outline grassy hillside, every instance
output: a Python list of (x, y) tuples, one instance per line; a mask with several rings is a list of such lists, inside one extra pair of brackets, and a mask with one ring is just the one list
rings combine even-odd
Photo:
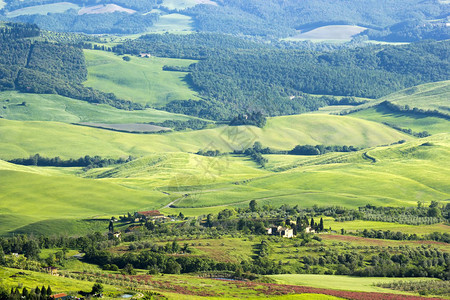
[(416, 86), (396, 92), (381, 98), (375, 101), (358, 106), (358, 110), (372, 107), (384, 101), (388, 101), (397, 105), (401, 105), (403, 106), (408, 105), (410, 109), (417, 108), (425, 110), (436, 110), (444, 114), (450, 115), (449, 113), (450, 109), (450, 105), (448, 99), (450, 99), (450, 81), (444, 81), (428, 83)]
[[(296, 205), (303, 207), (337, 205), (349, 207), (358, 207), (369, 203), (373, 205), (414, 206), (418, 200), (429, 204), (432, 200), (446, 202), (450, 197), (450, 188), (447, 180), (450, 176), (450, 170), (444, 167), (450, 154), (450, 138), (448, 134), (441, 134), (399, 145), (376, 148), (353, 153), (334, 153), (320, 157), (293, 157), (291, 161), (284, 156), (269, 155), (269, 167), (273, 158), (286, 164), (275, 172), (269, 172), (273, 168), (262, 169), (253, 162), (244, 157), (234, 156), (206, 157), (184, 153), (158, 153), (119, 166), (92, 170), (86, 173), (77, 168), (51, 168), (16, 166), (5, 162), (0, 162), (0, 175), (3, 179), (0, 191), (0, 200), (3, 219), (1, 226), (3, 233), (12, 229), (29, 230), (25, 225), (34, 224), (43, 230), (52, 224), (47, 221), (57, 219), (73, 219), (69, 222), (61, 222), (63, 230), (85, 230), (90, 227), (86, 224), (74, 224), (75, 219), (122, 214), (128, 211), (147, 209), (162, 209), (166, 213), (177, 213), (181, 211), (186, 215), (199, 215), (218, 211), (228, 206), (247, 207), (249, 202), (254, 199), (261, 205), (268, 204), (276, 207), (283, 204)], [(376, 159), (375, 163), (363, 157), (366, 152), (371, 157)]]
[(237, 149), (244, 149), (253, 145), (254, 141), (260, 141), (263, 145), (277, 149), (292, 149), (295, 145), (304, 144), (351, 145), (361, 147), (392, 143), (402, 139), (409, 139), (410, 137), (384, 125), (368, 121), (350, 117), (326, 115), (297, 115), (271, 118), (263, 129), (249, 126), (230, 127), (226, 126), (197, 131), (146, 135), (128, 134), (53, 122), (24, 122), (4, 120), (0, 120), (0, 133), (2, 137), (0, 144), (0, 158), (5, 159), (16, 157), (23, 157), (37, 153), (46, 156), (56, 156), (77, 158), (86, 155), (96, 155), (117, 157), (130, 155), (140, 156), (156, 152), (196, 152), (200, 149), (216, 149), (227, 152)]
[(412, 108), (415, 107), (430, 110), (437, 110), (449, 114), (450, 109), (450, 105), (449, 101), (450, 97), (450, 81), (441, 81), (443, 82), (428, 83), (400, 91), (387, 96), (380, 100), (386, 100), (399, 105), (408, 105)]
[[(90, 103), (57, 95), (24, 94), (13, 91), (0, 92), (0, 116), (4, 118), (12, 120), (35, 121), (52, 121), (69, 123), (88, 122), (113, 123), (132, 123), (155, 122), (161, 122), (165, 120), (187, 120), (192, 118), (182, 115), (173, 114), (163, 111), (151, 109), (132, 111), (121, 110), (104, 104), (95, 105)], [(20, 105), (25, 101), (27, 105)]]
[[(251, 199), (257, 200), (261, 205), (268, 204), (275, 206), (286, 204), (306, 206), (323, 205), (361, 206), (369, 203), (376, 205), (413, 206), (419, 201), (429, 202), (433, 200), (440, 201), (448, 201), (450, 194), (450, 188), (447, 180), (450, 176), (450, 169), (442, 167), (450, 154), (448, 135), (439, 135), (434, 137), (401, 145), (378, 148), (368, 151), (369, 155), (376, 158), (377, 162), (373, 164), (369, 161), (361, 162), (364, 150), (349, 157), (346, 153), (341, 160), (335, 157), (326, 164), (322, 161), (318, 161), (316, 165), (312, 162), (305, 166), (292, 169), (287, 171), (253, 179), (248, 182), (222, 188), (220, 194), (204, 190), (191, 191), (193, 197), (186, 197), (176, 204), (180, 207), (205, 207), (231, 204), (246, 207)], [(419, 146), (427, 140), (435, 146)], [(246, 195), (244, 200), (241, 195)]]
[(154, 23), (152, 27), (148, 28), (149, 31), (189, 31), (193, 30), (193, 21), (191, 17), (186, 15), (175, 13), (171, 13), (173, 14), (168, 14), (160, 16), (158, 20)]
[[(6, 218), (0, 227), (1, 234), (38, 221), (58, 219), (77, 219), (122, 213), (139, 209), (152, 209), (159, 208), (163, 203), (158, 203), (164, 195), (159, 192), (144, 190), (134, 190), (118, 185), (106, 182), (89, 180), (61, 174), (57, 175), (52, 172), (46, 173), (18, 171), (15, 166), (10, 167), (4, 161), (0, 167), (0, 175), (2, 182), (0, 197), (0, 203), (1, 219)], [(46, 168), (35, 168), (42, 172)], [(14, 220), (12, 223), (7, 220)]]
[(173, 100), (188, 99), (198, 99), (195, 92), (191, 90), (185, 79), (186, 72), (182, 72), (162, 71), (163, 65), (178, 66), (188, 66), (196, 61), (190, 60), (163, 58), (154, 57), (148, 58), (131, 57), (131, 61), (124, 61), (121, 56), (118, 56), (112, 53), (93, 50), (85, 50), (85, 54), (88, 68), (88, 79), (84, 84), (105, 92), (112, 92), (120, 98), (152, 106), (161, 106)]
[(429, 117), (412, 113), (404, 112), (400, 113), (391, 111), (384, 107), (372, 107), (351, 114), (351, 116), (377, 122), (395, 125), (401, 128), (408, 129), (408, 128), (415, 132), (427, 131), (431, 134), (450, 132), (450, 121), (436, 117)]

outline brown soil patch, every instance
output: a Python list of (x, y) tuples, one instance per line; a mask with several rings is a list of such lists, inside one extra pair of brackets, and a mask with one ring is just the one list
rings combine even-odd
[(100, 5), (85, 7), (79, 10), (78, 15), (91, 14), (101, 14), (117, 12), (125, 12), (131, 14), (132, 14), (136, 12), (135, 10), (125, 8), (118, 5), (112, 4), (109, 4), (105, 5)]

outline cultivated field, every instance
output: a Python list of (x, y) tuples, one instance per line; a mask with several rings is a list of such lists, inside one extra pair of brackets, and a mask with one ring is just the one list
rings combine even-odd
[(135, 10), (125, 8), (115, 4), (109, 4), (105, 5), (100, 5), (85, 7), (81, 8), (78, 12), (79, 15), (90, 14), (101, 14), (117, 12), (123, 12), (127, 13), (132, 14), (136, 12)]
[(195, 92), (190, 89), (189, 85), (185, 80), (186, 72), (182, 72), (162, 71), (163, 65), (180, 66), (186, 67), (195, 62), (194, 60), (190, 60), (163, 58), (154, 57), (144, 58), (132, 57), (130, 62), (124, 61), (121, 56), (102, 51), (89, 50), (85, 50), (85, 54), (88, 67), (88, 79), (84, 84), (105, 92), (112, 92), (120, 98), (140, 103), (144, 105), (157, 106), (161, 106), (173, 100), (190, 99), (198, 99)]

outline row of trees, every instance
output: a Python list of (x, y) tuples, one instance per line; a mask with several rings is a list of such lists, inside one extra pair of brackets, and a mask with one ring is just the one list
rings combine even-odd
[(22, 288), (22, 292), (18, 287), (11, 289), (9, 293), (4, 287), (0, 287), (0, 300), (18, 300), (22, 299), (29, 300), (48, 300), (53, 299), (49, 296), (51, 296), (53, 292), (50, 286), (47, 287), (43, 286), (40, 289), (38, 286), (34, 289), (29, 290), (25, 287)]

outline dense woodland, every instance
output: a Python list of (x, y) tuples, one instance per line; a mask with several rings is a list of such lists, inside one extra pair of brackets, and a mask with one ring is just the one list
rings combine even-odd
[(428, 1), (410, 0), (406, 1), (384, 0), (380, 1), (370, 0), (350, 2), (343, 0), (332, 1), (320, 0), (300, 0), (280, 1), (272, 0), (263, 2), (256, 0), (245, 1), (233, 0), (218, 0), (221, 6), (197, 6), (185, 12), (195, 18), (197, 30), (259, 36), (269, 38), (292, 35), (295, 29), (306, 30), (321, 26), (333, 24), (356, 24), (380, 30), (406, 20), (429, 19), (436, 19), (443, 18), (448, 11), (448, 6), (435, 1)]
[(64, 13), (55, 13), (44, 15), (22, 15), (11, 19), (16, 22), (33, 23), (44, 29), (65, 32), (81, 32), (89, 34), (102, 34), (106, 33), (113, 34), (127, 34), (138, 33), (142, 31), (142, 28), (151, 27), (158, 17), (159, 16), (152, 14), (143, 15), (139, 14), (130, 14), (123, 12), (117, 12), (105, 14), (90, 14), (78, 15), (77, 11), (73, 10), (70, 10)]
[(142, 52), (169, 57), (199, 59), (198, 63), (192, 65), (186, 79), (204, 99), (203, 101), (178, 100), (168, 104), (165, 109), (169, 111), (213, 119), (231, 119), (234, 111), (259, 111), (269, 116), (293, 114), (316, 110), (322, 106), (338, 104), (353, 104), (345, 100), (340, 103), (334, 98), (320, 97), (312, 97), (308, 94), (377, 98), (401, 89), (423, 83), (450, 79), (450, 67), (446, 55), (450, 46), (449, 41), (439, 42), (427, 41), (401, 46), (371, 46), (341, 49), (323, 52), (295, 50), (291, 50), (217, 34), (165, 35), (145, 35), (137, 40), (129, 41), (112, 49), (119, 54), (137, 54)]
[[(44, 15), (22, 15), (11, 19), (15, 21), (33, 23), (48, 30), (93, 33), (139, 33), (153, 24), (159, 17), (155, 14), (146, 14), (154, 8), (167, 12), (177, 12), (193, 17), (195, 30), (203, 32), (211, 32), (250, 36), (260, 39), (275, 41), (279, 38), (296, 35), (297, 30), (307, 31), (324, 25), (360, 25), (369, 29), (361, 34), (376, 40), (402, 42), (408, 42), (426, 39), (442, 40), (448, 39), (450, 34), (446, 22), (449, 4), (432, 1), (409, 0), (400, 2), (392, 0), (384, 0), (380, 1), (366, 0), (356, 3), (340, 0), (331, 2), (323, 0), (267, 1), (250, 0), (244, 2), (237, 0), (217, 0), (218, 5), (199, 5), (186, 9), (170, 10), (164, 6), (161, 0), (98, 0), (70, 0), (81, 7), (103, 4), (115, 4), (138, 11), (133, 14), (116, 12), (107, 14), (85, 15), (77, 15), (77, 11), (72, 9), (62, 13), (52, 13)], [(0, 14), (27, 7), (61, 2), (57, 0), (34, 0), (30, 1), (6, 0), (6, 5)]]
[[(122, 5), (128, 8), (143, 11), (148, 11), (157, 4), (158, 0), (74, 0), (72, 1), (67, 1), (82, 6), (90, 6), (102, 4), (113, 4)], [(5, 0), (8, 10), (11, 11), (22, 8), (27, 7), (35, 6), (44, 4), (48, 4), (62, 2), (59, 0), (30, 0), (26, 1), (16, 0)]]
[(122, 109), (142, 109), (142, 105), (119, 99), (113, 93), (105, 93), (83, 86), (82, 82), (87, 79), (87, 70), (84, 55), (82, 49), (70, 45), (36, 41), (23, 38), (37, 33), (36, 25), (22, 25), (8, 26), (2, 31), (6, 34), (0, 35), (0, 90), (17, 90), (22, 92), (44, 94), (57, 94), (93, 103), (105, 103)]

